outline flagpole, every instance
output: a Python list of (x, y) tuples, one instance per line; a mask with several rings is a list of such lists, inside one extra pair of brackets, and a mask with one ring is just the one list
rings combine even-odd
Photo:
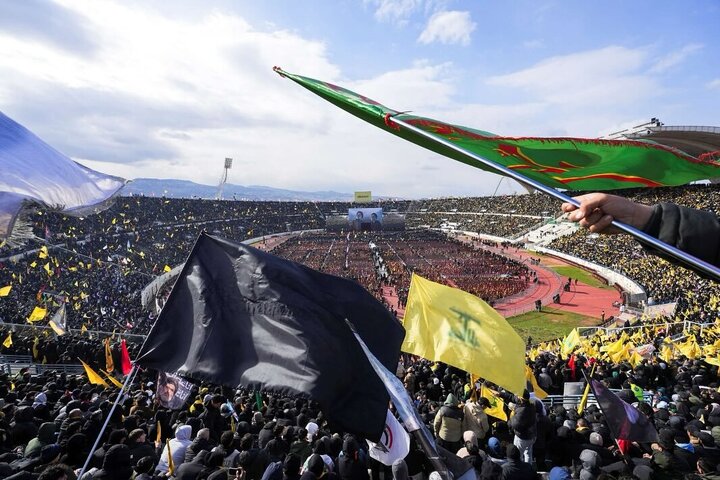
[[(391, 116), (391, 121), (417, 134), (478, 162), (503, 175), (525, 184), (561, 201), (580, 207), (579, 201), (553, 188), (521, 174), (511, 169), (484, 158), (430, 132), (424, 130), (400, 119), (396, 116)], [(690, 268), (708, 275), (716, 280), (720, 280), (720, 269), (677, 248), (667, 244), (647, 234), (636, 228), (613, 219), (611, 225), (619, 230), (632, 236), (642, 243), (664, 253)]]
[[(622, 449), (619, 443), (617, 434), (611, 425), (611, 422), (606, 422), (614, 441), (619, 450), (623, 457), (623, 462), (628, 463), (627, 459), (625, 458), (625, 454)], [(593, 394), (597, 401), (597, 395), (591, 381), (593, 379), (588, 377), (584, 369), (583, 368), (582, 372)], [(600, 402), (598, 400), (597, 403), (598, 407), (604, 416), (602, 417), (608, 418)]]
[(133, 369), (126, 378), (122, 388), (119, 391), (114, 403), (109, 411), (102, 427), (96, 438), (94, 443), (88, 454), (88, 456), (77, 478), (80, 479), (84, 474), (96, 449), (113, 413), (119, 402), (126, 388), (133, 383), (129, 380), (133, 378), (138, 368), (136, 365), (133, 365)]

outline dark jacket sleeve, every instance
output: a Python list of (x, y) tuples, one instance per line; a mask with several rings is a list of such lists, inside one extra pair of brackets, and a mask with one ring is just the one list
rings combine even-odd
[[(653, 206), (653, 214), (643, 230), (646, 233), (709, 263), (720, 266), (720, 221), (716, 215), (711, 212), (687, 208), (670, 203), (661, 203)], [(653, 249), (648, 249), (653, 253), (676, 263)]]

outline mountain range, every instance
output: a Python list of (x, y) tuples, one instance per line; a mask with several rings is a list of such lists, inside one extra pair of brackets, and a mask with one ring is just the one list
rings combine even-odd
[[(225, 184), (223, 191), (223, 199), (252, 200), (301, 201), (352, 201), (353, 194), (330, 191), (317, 191), (311, 192), (290, 190), (257, 185), (246, 186), (230, 184)], [(214, 199), (218, 190), (217, 186), (205, 185), (186, 180), (168, 179), (137, 178), (125, 186), (121, 193), (126, 196), (137, 194), (148, 196), (164, 196), (170, 198), (191, 198)]]

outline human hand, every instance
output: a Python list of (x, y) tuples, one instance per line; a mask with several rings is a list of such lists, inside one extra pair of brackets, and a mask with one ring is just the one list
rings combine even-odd
[(609, 234), (622, 233), (618, 229), (610, 226), (612, 221), (616, 220), (637, 228), (642, 228), (647, 224), (652, 214), (652, 207), (647, 205), (639, 204), (622, 197), (600, 193), (593, 193), (573, 197), (580, 202), (579, 208), (570, 203), (562, 203), (563, 212), (569, 213), (568, 217), (569, 221), (578, 222), (583, 227), (594, 233), (605, 233)]

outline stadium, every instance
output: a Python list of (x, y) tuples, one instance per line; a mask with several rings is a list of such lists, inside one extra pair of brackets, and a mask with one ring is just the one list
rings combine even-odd
[[(718, 397), (714, 390), (697, 391), (697, 384), (717, 385), (715, 373), (720, 293), (716, 282), (652, 255), (625, 235), (601, 236), (580, 228), (563, 214), (557, 201), (537, 193), (502, 196), (344, 202), (283, 202), (158, 198), (136, 195), (118, 197), (108, 209), (84, 219), (36, 209), (22, 219), (32, 231), (23, 242), (2, 247), (2, 284), (6, 286), (0, 306), (3, 380), (12, 382), (0, 390), (7, 408), (19, 402), (5, 437), (6, 446), (23, 443), (18, 421), (24, 407), (48, 418), (47, 402), (71, 405), (108, 397), (113, 382), (122, 387), (121, 365), (125, 354), (134, 357), (167, 301), (200, 232), (243, 243), (326, 274), (344, 278), (362, 286), (398, 320), (403, 321), (413, 274), (484, 300), (508, 320), (524, 341), (536, 391), (561, 427), (546, 433), (547, 448), (537, 447), (533, 462), (540, 471), (563, 463), (573, 441), (604, 450), (616, 433), (598, 421), (596, 404), (602, 394), (595, 390), (584, 420), (575, 409), (582, 390), (580, 371), (602, 358), (600, 378), (610, 375), (609, 386), (628, 402), (655, 402), (656, 416), (668, 403), (672, 376), (690, 382), (674, 384), (682, 405), (684, 387), (702, 404)], [(172, 391), (184, 393), (209, 426), (209, 412), (228, 401), (236, 416), (218, 415), (210, 442), (226, 442), (224, 431), (245, 431), (244, 440), (264, 417), (273, 425), (293, 424), (292, 411), (277, 409), (283, 399), (268, 391), (256, 406), (251, 392), (217, 387), (212, 395), (202, 394), (214, 385), (177, 382)], [(417, 396), (421, 417), (430, 424), (438, 421), (437, 406), (446, 398), (465, 398), (472, 380), (460, 369), (407, 356), (397, 369), (409, 393)], [(616, 191), (623, 197), (646, 204), (666, 202), (713, 211), (720, 202), (720, 185), (708, 183), (673, 187)], [(671, 146), (699, 145), (704, 152), (720, 149), (718, 129), (653, 125), (624, 135), (652, 137)], [(474, 400), (466, 400), (465, 415), (479, 417), (488, 455), (484, 462), (508, 461), (491, 447), (496, 439), (510, 443), (502, 413), (491, 413), (489, 403), (477, 402), (490, 414), (470, 412)], [(148, 433), (172, 446), (170, 433), (177, 422), (192, 422), (180, 401), (180, 416), (158, 420)], [(140, 391), (128, 404), (136, 411), (112, 429), (127, 432), (143, 421), (136, 408), (146, 408), (149, 392)], [(702, 430), (715, 431), (714, 403), (693, 411), (703, 424), (687, 431), (691, 440)], [(270, 438), (297, 443), (297, 430), (279, 427)], [(454, 450), (463, 444), (438, 432), (438, 445)], [(513, 395), (488, 382), (498, 399), (512, 405)], [(380, 462), (368, 464), (373, 475), (386, 475)], [(593, 436), (584, 440), (582, 426), (594, 421)], [(605, 467), (619, 458), (600, 450)], [(338, 431), (332, 420), (321, 428)], [(86, 431), (82, 420), (71, 431)], [(84, 372), (92, 383), (81, 387)], [(278, 446), (265, 440), (264, 450)], [(476, 452), (472, 441), (464, 447)], [(578, 430), (565, 428), (574, 421)], [(302, 411), (318, 407), (310, 403)]]

